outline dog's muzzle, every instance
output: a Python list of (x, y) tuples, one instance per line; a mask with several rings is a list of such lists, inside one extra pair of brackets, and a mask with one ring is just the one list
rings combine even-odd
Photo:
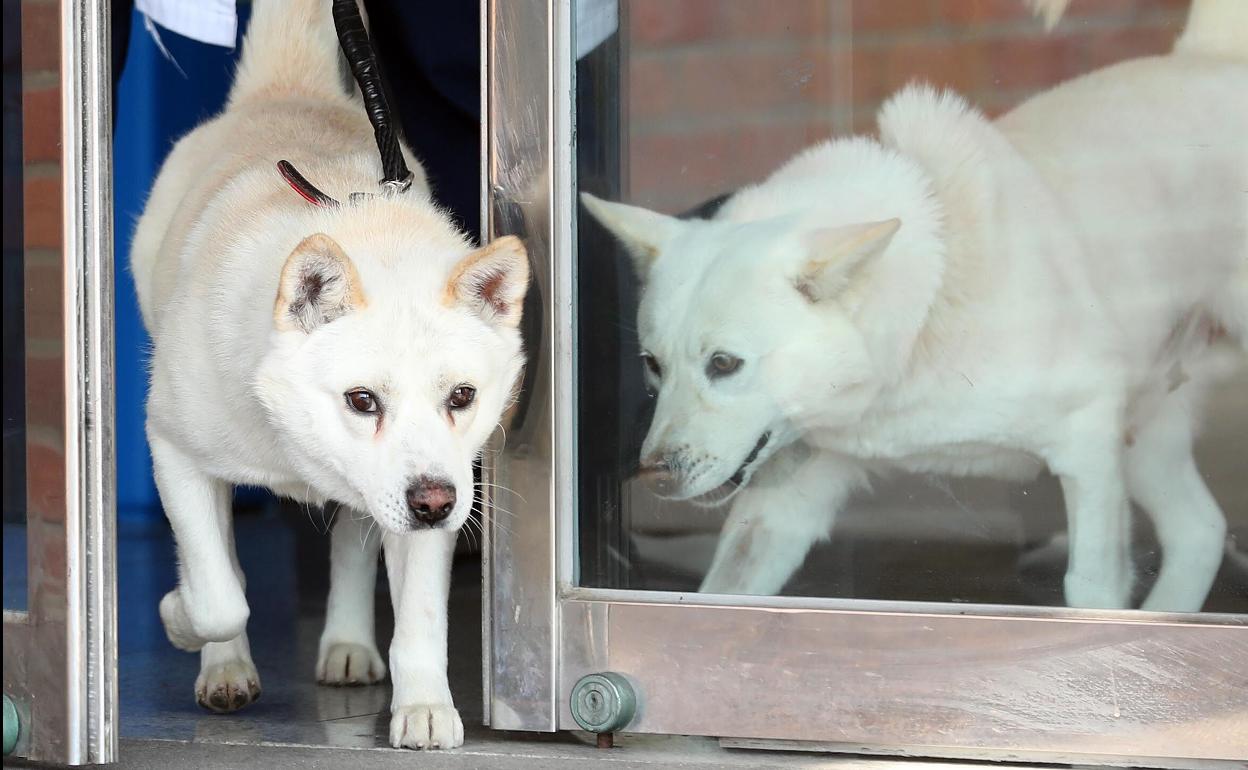
[[(679, 483), (674, 465), (669, 458), (664, 457), (654, 461), (643, 463), (637, 473), (637, 478), (641, 479), (651, 492), (661, 497), (673, 497), (679, 490)], [(720, 494), (729, 494), (744, 483), (746, 476), (769, 442), (772, 435), (770, 431), (765, 431), (760, 436), (747, 456), (731, 477), (712, 492)], [(709, 493), (713, 498), (718, 495)]]
[(677, 489), (677, 483), (672, 466), (665, 458), (654, 462), (643, 464), (639, 469), (636, 476), (643, 481), (647, 488), (653, 493), (661, 497), (671, 496)]

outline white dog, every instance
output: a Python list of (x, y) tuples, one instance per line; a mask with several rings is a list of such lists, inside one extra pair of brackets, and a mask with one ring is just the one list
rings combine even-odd
[[(446, 607), (452, 547), (473, 503), (473, 461), (511, 398), (523, 360), (517, 326), (528, 279), (527, 255), (518, 240), (508, 237), (476, 250), (432, 202), (420, 172), (408, 193), (347, 198), (352, 191), (376, 190), (382, 167), (363, 105), (344, 89), (328, 0), (257, 3), (227, 109), (179, 141), (159, 175), (135, 236), (132, 269), (153, 347), (148, 433), (160, 496), (178, 543), (180, 583), (159, 605), (172, 644), (202, 654), (196, 698), (217, 712), (237, 709), (259, 696), (259, 681), (244, 634), (249, 611), (231, 534), (231, 485), (258, 485), (306, 503), (344, 503), (332, 535), (331, 590), (316, 675), (323, 684), (373, 684), (386, 676), (373, 633), (373, 593), (378, 550), (383, 545), (397, 622), (389, 654), (393, 685), (391, 740), (396, 747), (460, 746), (464, 732), (446, 680)], [(318, 208), (305, 187), (285, 181), (274, 164), (287, 158), (344, 204)], [(367, 516), (381, 526), (373, 537)]]
[(781, 589), (816, 540), (827, 537), (838, 509), (879, 469), (1027, 479), (1047, 466), (1061, 481), (1069, 520), (1070, 555), (1064, 593), (1070, 606), (1122, 608), (1130, 602), (1129, 499), (1138, 503), (1155, 523), (1166, 560), (1144, 608), (1198, 611), (1222, 561), (1226, 522), (1193, 462), (1192, 445), (1201, 399), (1226, 359), (1248, 342), (1248, 2), (1199, 0), (1174, 54), (1110, 66), (1043, 93), (992, 123), (956, 96), (914, 86), (901, 91), (880, 111), (880, 141), (858, 138), (829, 141), (800, 154), (760, 185), (738, 191), (710, 221), (686, 221), (584, 195), (585, 207), (626, 245), (645, 284), (638, 325), (649, 381), (659, 401), (642, 450), (642, 466), (673, 497), (733, 503), (702, 591), (771, 594)]

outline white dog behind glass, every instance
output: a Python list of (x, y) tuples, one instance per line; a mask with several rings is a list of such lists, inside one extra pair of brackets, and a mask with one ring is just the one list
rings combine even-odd
[[(710, 221), (686, 221), (584, 195), (585, 207), (629, 248), (645, 287), (637, 322), (649, 380), (659, 397), (640, 462), (673, 497), (733, 503), (702, 591), (771, 594), (780, 590), (816, 540), (828, 536), (837, 512), (873, 471), (889, 468), (1023, 480), (1048, 467), (1062, 482), (1071, 536), (1065, 596), (1072, 606), (1122, 608), (1130, 602), (1129, 500), (1137, 502), (1153, 520), (1164, 552), (1162, 571), (1143, 606), (1151, 610), (1198, 611), (1220, 566), (1227, 525), (1193, 461), (1192, 444), (1204, 394), (1248, 339), (1248, 2), (1197, 0), (1187, 30), (1172, 55), (1129, 61), (1065, 83), (991, 123), (956, 96), (917, 86), (899, 92), (880, 112), (880, 141), (859, 138), (830, 141), (802, 153), (760, 184), (737, 192)], [(1059, 13), (1065, 2), (1037, 4)]]

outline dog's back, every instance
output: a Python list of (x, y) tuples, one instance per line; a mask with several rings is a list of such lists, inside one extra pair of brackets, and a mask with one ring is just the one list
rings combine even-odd
[[(328, 0), (257, 0), (245, 37), (238, 70), (223, 114), (202, 124), (178, 141), (162, 166), (136, 230), (131, 250), (131, 265), (145, 326), (155, 333), (158, 311), (169, 299), (190, 230), (217, 194), (245, 170), (261, 165), (270, 171), (278, 153), (308, 172), (327, 159), (373, 151), (367, 140), (372, 133), (361, 105), (345, 88), (338, 46)], [(418, 187), (424, 183), (419, 166), (413, 163)], [(317, 125), (320, 131), (307, 131), (307, 125)]]
[[(1169, 332), (1175, 319), (1195, 304), (1223, 307), (1228, 276), (1248, 260), (1248, 208), (1243, 197), (1248, 185), (1248, 104), (1230, 95), (1248, 90), (1248, 62), (1182, 55), (1130, 61), (1086, 76), (1039, 96), (999, 120), (997, 125), (1053, 190), (1077, 230), (1089, 276), (1099, 295), (1115, 302), (1110, 311), (1139, 349), (1154, 349)], [(1140, 302), (1167, 304), (1166, 310), (1147, 314), (1155, 321), (1152, 329), (1142, 322)], [(1165, 298), (1156, 296), (1157, 287), (1165, 287)], [(1248, 332), (1240, 317), (1238, 331)]]

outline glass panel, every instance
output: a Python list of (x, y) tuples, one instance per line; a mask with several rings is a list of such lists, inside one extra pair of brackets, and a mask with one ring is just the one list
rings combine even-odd
[[(1169, 52), (1187, 22), (1188, 4), (1073, 3), (1052, 31), (1022, 3), (725, 0), (718, 2), (621, 1), (619, 31), (578, 60), (576, 95), (579, 191), (597, 196), (578, 207), (578, 582), (593, 587), (980, 603), (1248, 613), (1248, 400), (1248, 281), (1243, 190), (1248, 188), (1248, 103), (1240, 64), (1200, 57), (1136, 60)], [(1194, 25), (1185, 39), (1192, 48), (1213, 46)], [(951, 93), (906, 87), (921, 80)]]
[(27, 609), (26, 546), (26, 484), (25, 331), (23, 217), (23, 82), (21, 48), (21, 4), (16, 0), (5, 0), (3, 7), (3, 392), (3, 607), (7, 610)]

